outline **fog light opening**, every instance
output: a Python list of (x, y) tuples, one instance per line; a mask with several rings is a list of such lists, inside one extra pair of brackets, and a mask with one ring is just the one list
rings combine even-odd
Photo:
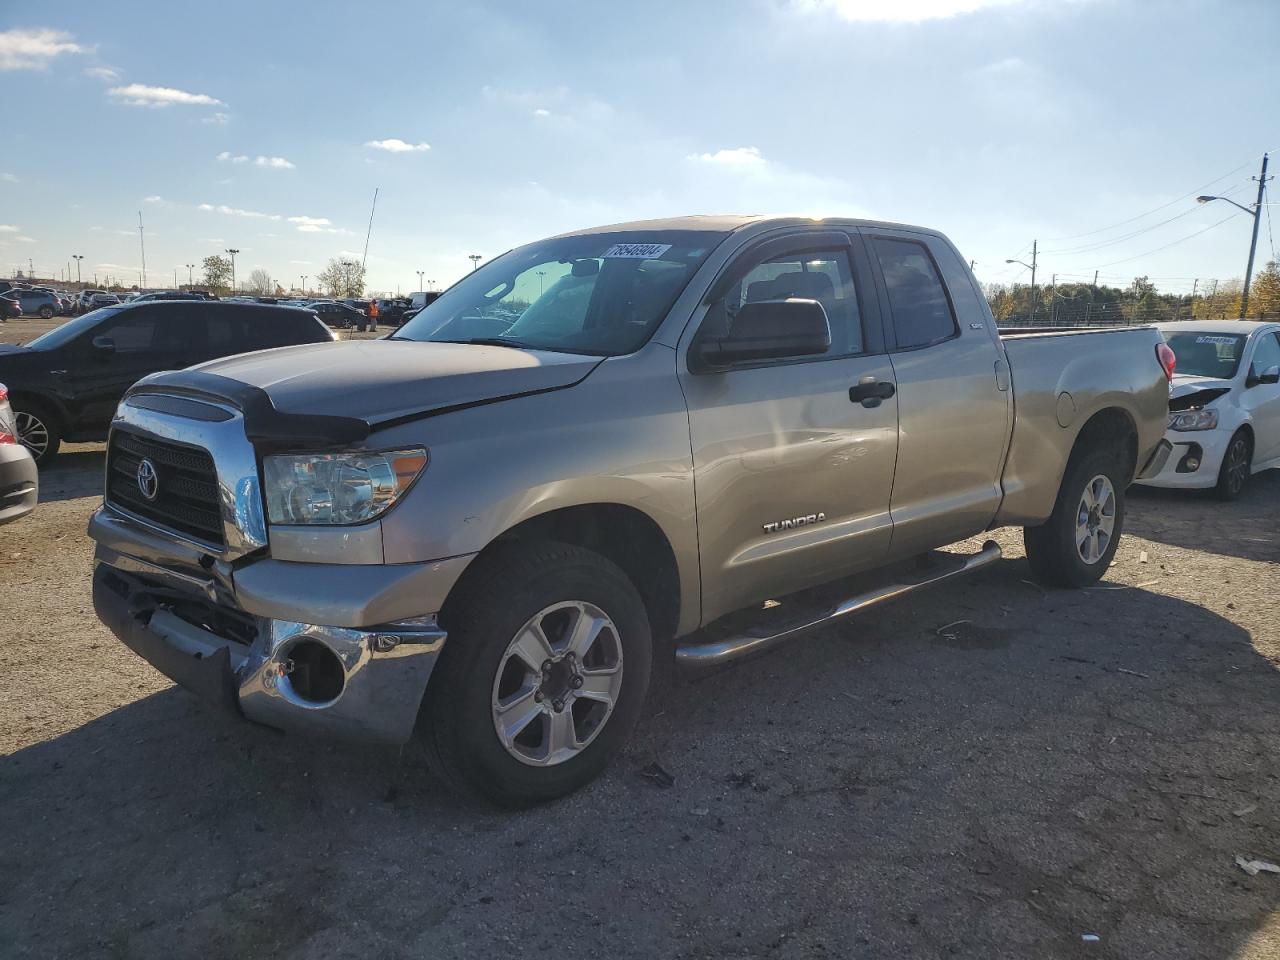
[(340, 660), (327, 646), (314, 640), (301, 639), (287, 650), (288, 672), (280, 678), (279, 685), (307, 704), (317, 705), (331, 703), (341, 694), (345, 683), (345, 674)]

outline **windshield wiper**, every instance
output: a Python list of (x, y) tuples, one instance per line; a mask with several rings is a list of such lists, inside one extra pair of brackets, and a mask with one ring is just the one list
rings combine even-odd
[(438, 342), (458, 343), (472, 345), (492, 345), (516, 348), (531, 349), (530, 345), (520, 341), (508, 338), (500, 337), (477, 337), (463, 340), (456, 340), (434, 341)]

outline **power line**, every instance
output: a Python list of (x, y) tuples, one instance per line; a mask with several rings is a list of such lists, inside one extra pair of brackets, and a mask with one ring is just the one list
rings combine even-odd
[(1200, 230), (1164, 245), (1137, 255), (1119, 260), (1097, 265), (1100, 268), (1130, 262), (1156, 253), (1177, 245), (1218, 227), (1237, 216), (1234, 212), (1223, 219)]
[(1103, 228), (1083, 233), (1061, 237), (1049, 238), (1049, 242), (1058, 242), (1091, 236), (1111, 230), (1135, 222), (1169, 207), (1185, 199), (1197, 195), (1209, 187), (1252, 165), (1254, 161), (1250, 160), (1228, 172), (1164, 204), (1138, 215)]

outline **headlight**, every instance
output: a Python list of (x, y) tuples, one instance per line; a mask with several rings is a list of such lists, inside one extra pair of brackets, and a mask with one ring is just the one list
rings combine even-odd
[(418, 448), (383, 452), (363, 452), (266, 456), (263, 464), (269, 522), (275, 524), (357, 524), (373, 519), (389, 509), (412, 484), (428, 463), (427, 450)]
[(1206, 430), (1218, 428), (1218, 411), (1210, 409), (1197, 410), (1176, 412), (1170, 414), (1168, 423), (1169, 429), (1180, 432)]

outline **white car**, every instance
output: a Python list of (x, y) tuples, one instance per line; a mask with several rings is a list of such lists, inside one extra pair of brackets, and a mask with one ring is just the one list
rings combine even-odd
[(1213, 488), (1223, 500), (1238, 497), (1253, 473), (1280, 466), (1280, 323), (1216, 320), (1156, 324), (1178, 360), (1170, 391), (1168, 440), (1174, 447), (1160, 473), (1137, 482), (1150, 486), (1170, 488)]

